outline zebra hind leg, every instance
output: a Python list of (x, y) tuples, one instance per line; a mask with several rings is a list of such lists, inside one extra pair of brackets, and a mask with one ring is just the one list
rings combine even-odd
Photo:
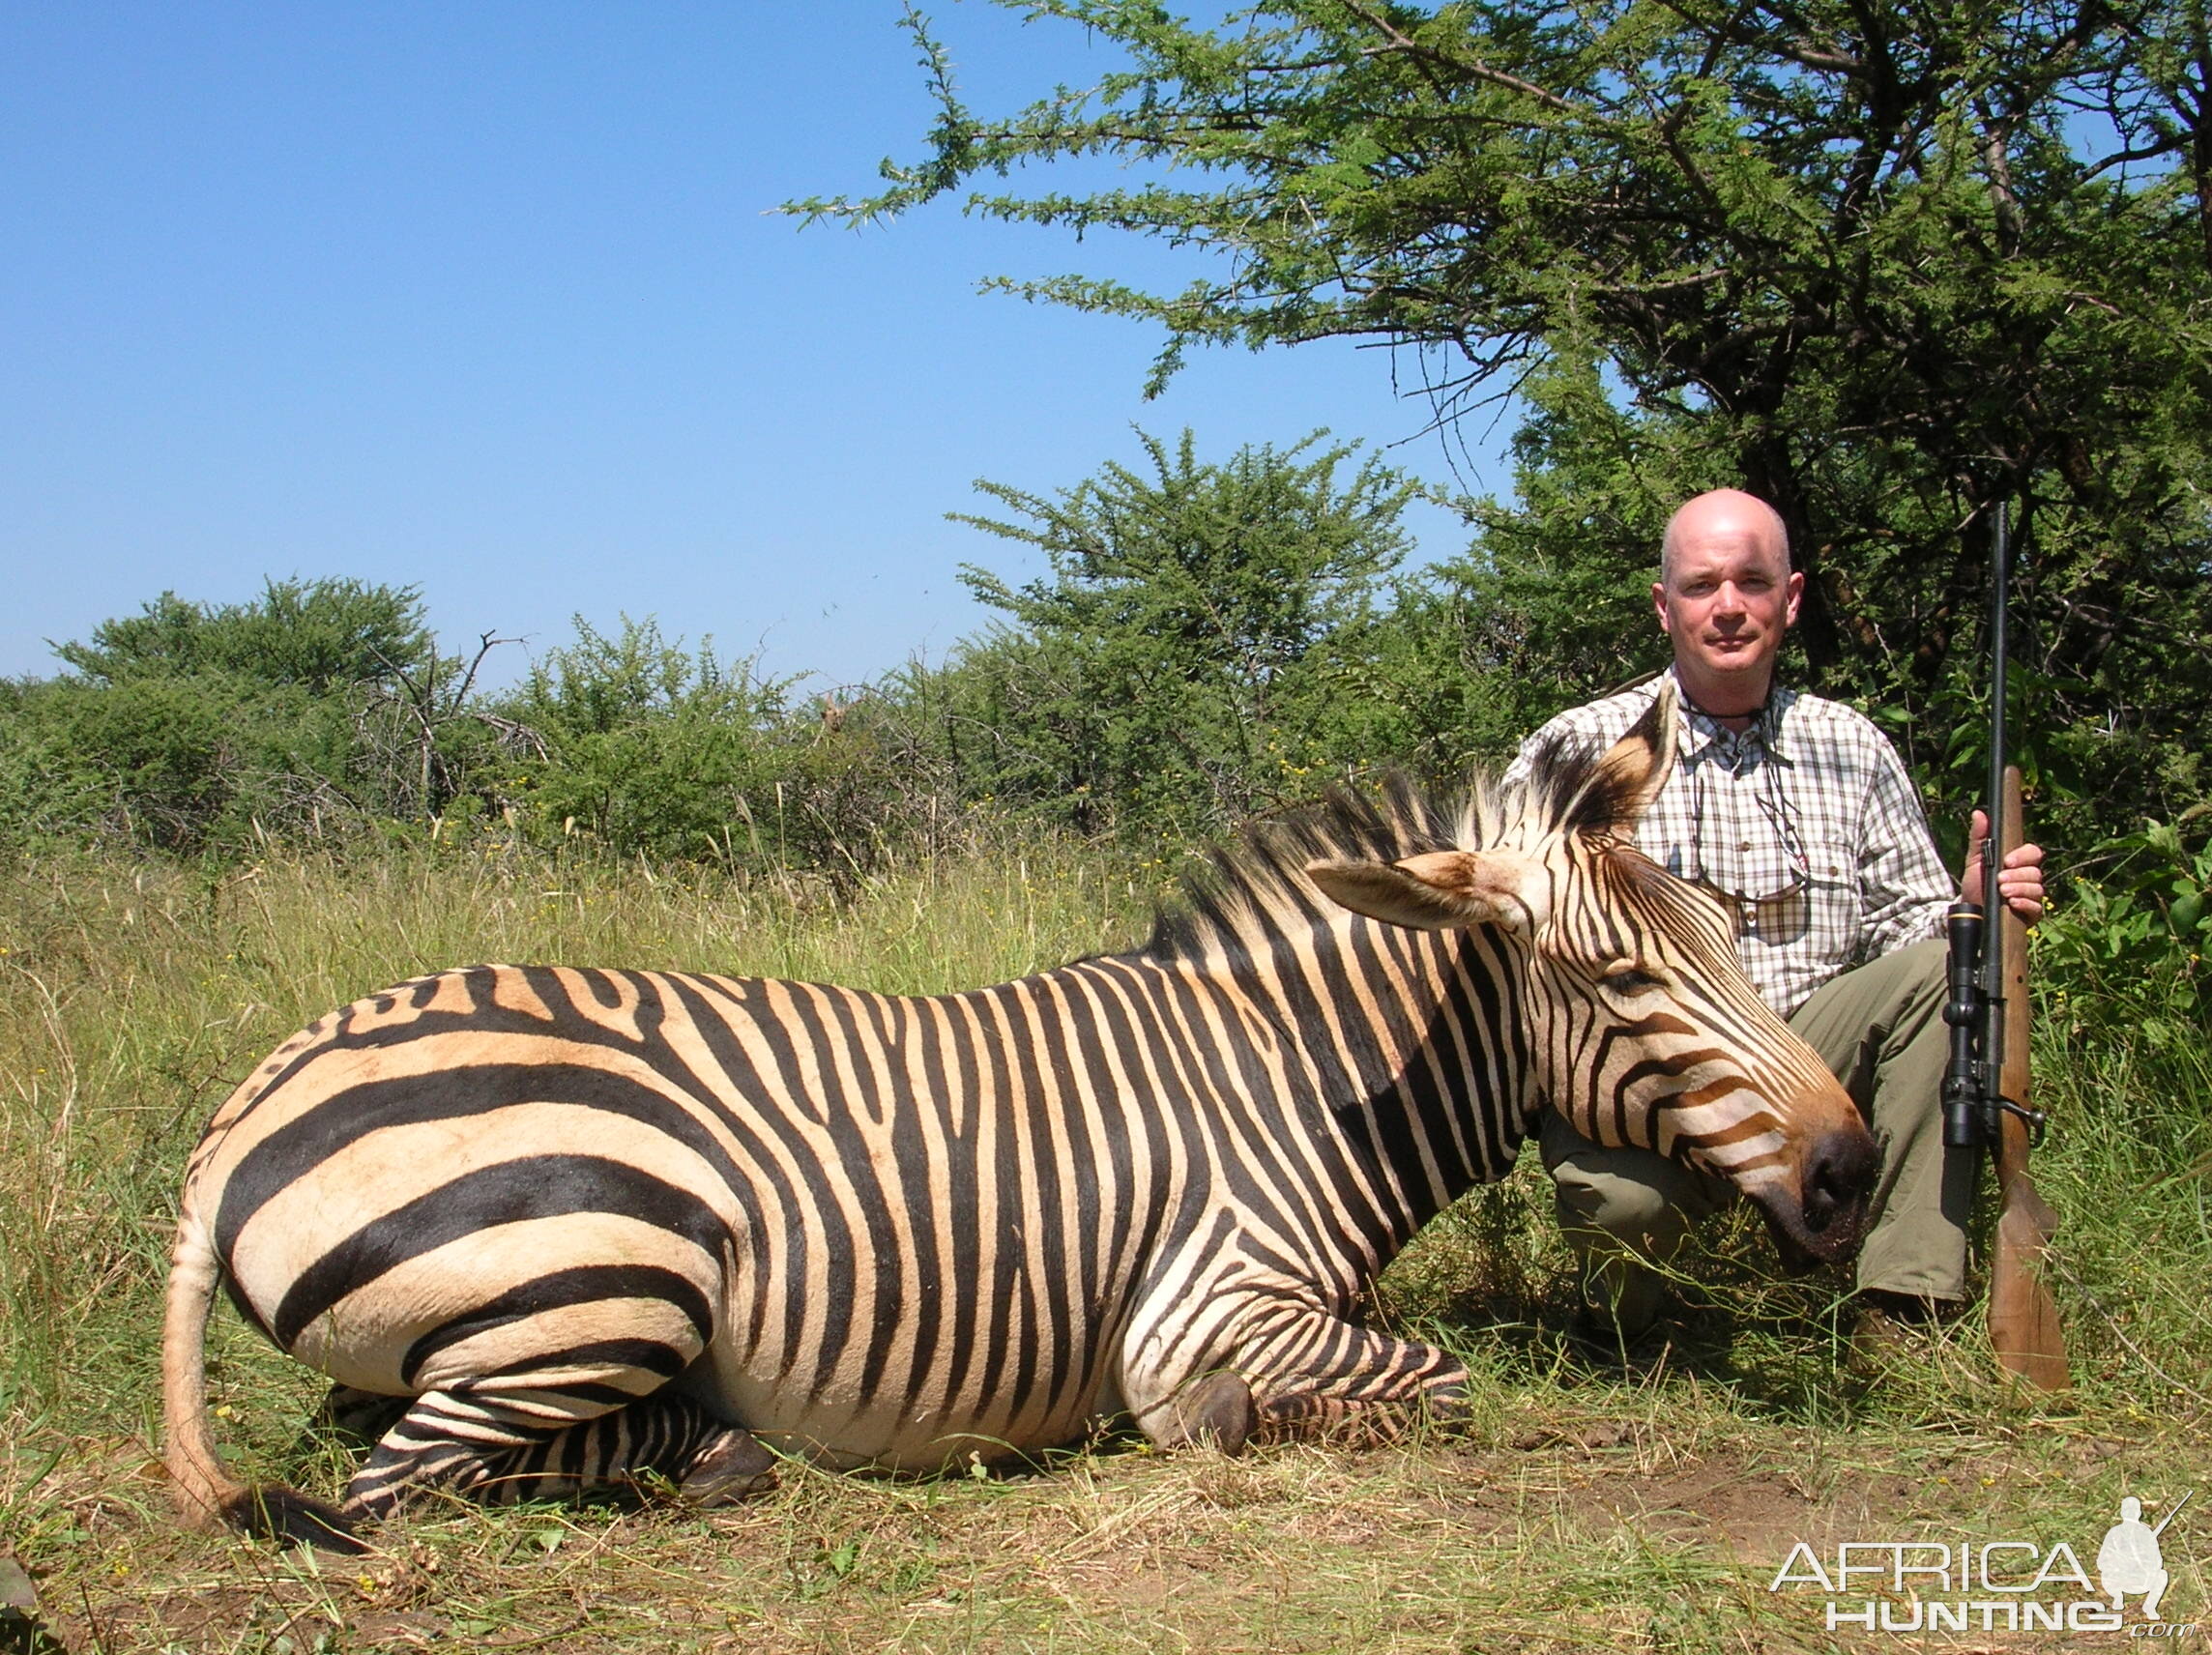
[(422, 1495), (441, 1490), (496, 1505), (538, 1499), (576, 1499), (601, 1494), (634, 1495), (657, 1483), (673, 1486), (684, 1500), (705, 1506), (729, 1502), (772, 1486), (774, 1457), (747, 1433), (715, 1420), (687, 1397), (656, 1394), (580, 1421), (547, 1420), (542, 1398), (470, 1392), (430, 1391), (417, 1398), (382, 1438), (348, 1487), (343, 1511), (350, 1518), (374, 1522)]
[[(304, 1464), (319, 1464), (330, 1473), (345, 1479), (358, 1469), (364, 1458), (405, 1413), (414, 1399), (408, 1396), (393, 1396), (336, 1383), (304, 1424), (292, 1449), (293, 1457)], [(265, 1512), (258, 1527), (283, 1535), (289, 1532)], [(335, 1544), (310, 1529), (296, 1537), (328, 1547)]]

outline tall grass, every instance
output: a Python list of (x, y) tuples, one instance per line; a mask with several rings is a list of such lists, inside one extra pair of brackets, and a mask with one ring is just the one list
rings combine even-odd
[[(148, 1362), (178, 1171), (204, 1119), (255, 1060), (304, 1023), (365, 992), (424, 971), (487, 959), (656, 967), (838, 981), (891, 992), (928, 993), (1003, 979), (1142, 937), (1159, 869), (1132, 869), (1063, 839), (1012, 836), (964, 855), (893, 863), (839, 901), (818, 881), (544, 859), (495, 844), (456, 850), (413, 845), (359, 861), (277, 857), (233, 871), (75, 858), (15, 862), (0, 874), (0, 1292), (11, 1334), (0, 1349), (0, 1435), (19, 1437), (30, 1419), (72, 1432), (139, 1428), (151, 1390)], [(2212, 1045), (2142, 1011), (2146, 975), (2131, 961), (2095, 975), (2075, 960), (2038, 1031), (2038, 1087), (2055, 1126), (2035, 1167), (2043, 1190), (2065, 1216), (2054, 1262), (2086, 1398), (2124, 1409), (2206, 1408), (2212, 1364)], [(1468, 1198), (1392, 1273), (1385, 1304), (1398, 1318), (1492, 1333), (1550, 1359), (1541, 1332), (1566, 1313), (1565, 1272), (1541, 1178), (1528, 1176)], [(1800, 1370), (1837, 1286), (1776, 1281), (1752, 1225), (1717, 1226), (1684, 1266), (1684, 1296), (1706, 1307), (1708, 1352), (1752, 1394), (1808, 1407)]]
[[(1223, 1587), (1215, 1632), (1270, 1646), (1342, 1647), (1351, 1627), (1399, 1628), (1411, 1647), (1481, 1647), (1455, 1609), (1421, 1621), (1392, 1579), (1410, 1570), (1463, 1596), (1511, 1577), (1584, 1628), (1675, 1625), (1684, 1592), (1715, 1604), (1716, 1553), (1633, 1540), (1577, 1490), (1605, 1460), (1664, 1495), (1681, 1466), (1793, 1464), (1807, 1487), (1847, 1490), (1870, 1466), (1898, 1488), (1945, 1483), (1959, 1456), (2010, 1455), (2012, 1484), (1982, 1476), (1942, 1496), (1948, 1522), (1974, 1524), (2008, 1496), (2070, 1538), (2110, 1518), (2117, 1494), (2181, 1475), (2212, 1421), (2212, 1060), (2201, 1031), (2148, 1011), (2156, 974), (2131, 959), (2100, 971), (2061, 958), (2038, 1031), (2038, 1088), (2054, 1122), (2035, 1173), (2063, 1222), (2053, 1263), (2080, 1385), (2072, 1399), (2019, 1398), (1993, 1380), (1974, 1320), (1931, 1343), (1923, 1360), (1871, 1384), (1841, 1362), (1835, 1278), (1781, 1281), (1749, 1220), (1709, 1227), (1683, 1269), (1683, 1296), (1699, 1308), (1668, 1350), (1622, 1367), (1562, 1339), (1571, 1295), (1543, 1181), (1533, 1168), (1455, 1206), (1385, 1278), (1382, 1313), (1459, 1350), (1481, 1379), (1472, 1441), (1508, 1458), (1467, 1473), (1494, 1491), (1474, 1548), (1433, 1527), (1438, 1502), (1470, 1497), (1445, 1461), (1280, 1458), (1249, 1470), (1078, 1465), (1061, 1484), (891, 1494), (799, 1475), (778, 1503), (713, 1529), (639, 1531), (662, 1581), (743, 1545), (786, 1550), (787, 1582), (742, 1587), (793, 1647), (876, 1647), (858, 1620), (822, 1631), (838, 1595), (887, 1611), (916, 1601), (991, 1623), (1046, 1626), (1079, 1580), (1000, 1567), (1021, 1548), (1095, 1531), (1108, 1551), (1138, 1534), (1169, 1559), (1189, 1523), (1210, 1535), (1205, 1567), (1259, 1567), (1275, 1584), (1264, 1605)], [(355, 860), (274, 857), (243, 870), (66, 857), (0, 864), (0, 1546), (113, 1595), (133, 1537), (170, 1532), (160, 1484), (143, 1473), (155, 1435), (160, 1299), (179, 1171), (206, 1118), (263, 1053), (332, 1006), (418, 973), (489, 958), (771, 974), (924, 993), (993, 981), (1141, 939), (1162, 868), (1118, 863), (1078, 843), (1014, 835), (965, 854), (889, 863), (845, 893), (794, 874), (742, 877), (533, 857), (495, 845), (404, 847)], [(210, 1348), (225, 1444), (253, 1466), (335, 1488), (343, 1468), (304, 1466), (295, 1444), (315, 1382), (226, 1315)], [(519, 1563), (566, 1544), (545, 1517), (473, 1517), (442, 1556), (501, 1604)], [(73, 1564), (92, 1510), (120, 1513), (121, 1549)], [(1342, 1545), (1299, 1515), (1307, 1483), (1326, 1484)], [(1130, 1610), (1138, 1633), (1070, 1647), (1136, 1647), (1173, 1622)], [(1772, 1604), (1732, 1598), (1708, 1611), (1763, 1627)], [(898, 1583), (935, 1571), (992, 1601)], [(1258, 1522), (1280, 1556), (1314, 1556), (1302, 1576), (1243, 1536)], [(557, 1628), (566, 1612), (550, 1597), (510, 1612)], [(877, 1598), (848, 1579), (871, 1557), (887, 1560)], [(1695, 1630), (1652, 1635), (1650, 1647), (1698, 1647)], [(181, 1553), (175, 1580), (210, 1566), (205, 1553)], [(447, 1589), (454, 1636), (475, 1623)], [(911, 1524), (846, 1550), (872, 1524)]]

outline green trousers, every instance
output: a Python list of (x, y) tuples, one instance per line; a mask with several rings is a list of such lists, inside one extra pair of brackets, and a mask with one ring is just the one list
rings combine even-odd
[[(1825, 1060), (1865, 1117), (1881, 1151), (1881, 1173), (1871, 1203), (1871, 1227), (1857, 1263), (1858, 1287), (1954, 1302), (1966, 1298), (1966, 1227), (1975, 1186), (1977, 1152), (1944, 1148), (1939, 1092), (1948, 1056), (1944, 943), (1925, 940), (1845, 973), (1815, 993), (1789, 1023)], [(1577, 1252), (1592, 1307), (1611, 1311), (1624, 1334), (1642, 1332), (1664, 1305), (1664, 1285), (1648, 1263), (1670, 1261), (1693, 1223), (1737, 1199), (1727, 1181), (1644, 1149), (1597, 1146), (1548, 1112), (1539, 1144), (1554, 1183), (1560, 1227)]]

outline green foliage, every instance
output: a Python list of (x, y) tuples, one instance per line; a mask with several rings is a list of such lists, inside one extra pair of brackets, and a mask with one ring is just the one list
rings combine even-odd
[(6, 811), (18, 838), (35, 828), (48, 834), (105, 830), (160, 848), (189, 851), (236, 828), (235, 811), (252, 812), (243, 752), (265, 731), (243, 728), (237, 715), (249, 711), (231, 680), (215, 683), (175, 676), (147, 676), (105, 686), (74, 681), (29, 686), (0, 732), (0, 784), (7, 796)]
[(789, 700), (789, 684), (665, 638), (651, 620), (603, 635), (579, 619), (574, 642), (546, 654), (514, 691), (489, 698), (476, 688), (491, 635), (470, 655), (442, 652), (423, 629), (413, 594), (332, 581), (305, 588), (274, 584), (257, 603), (217, 609), (165, 595), (137, 616), (101, 625), (90, 642), (60, 651), (84, 671), (49, 681), (0, 682), (0, 846), (41, 848), (102, 840), (225, 860), (277, 843), (327, 845), (489, 828), (544, 846), (581, 844), (619, 856), (828, 870), (842, 888), (895, 843), (937, 844), (966, 831), (942, 758), (925, 741), (927, 691), (913, 705), (899, 674), (851, 706), (826, 696), (818, 719)]
[(299, 686), (314, 696), (328, 695), (348, 685), (391, 682), (424, 666), (431, 648), (417, 589), (366, 585), (350, 579), (270, 581), (259, 599), (220, 606), (186, 601), (166, 591), (135, 616), (107, 621), (95, 628), (90, 642), (57, 645), (55, 654), (91, 679), (111, 684), (149, 678), (231, 676), (266, 686)]
[(728, 858), (749, 830), (758, 849), (755, 799), (775, 788), (766, 736), (783, 711), (784, 684), (755, 678), (750, 661), (724, 662), (706, 639), (693, 653), (663, 638), (656, 622), (623, 620), (618, 636), (602, 636), (578, 616), (575, 643), (548, 653), (507, 705), (506, 713), (533, 733), (538, 752), (517, 767), (515, 799), (528, 831), (541, 841), (581, 832), (621, 854), (643, 853), (655, 858)]
[[(2212, 976), (2206, 971), (2206, 898), (2212, 894), (2212, 851), (2201, 807), (2188, 821), (2144, 824), (2108, 843), (2068, 884), (2066, 897), (2036, 929), (2032, 955), (2037, 1050), (2035, 1103), (2051, 1115), (2050, 1136), (2037, 1160), (2041, 1191), (2067, 1216), (2057, 1240), (2056, 1275), (2062, 1302), (2087, 1306), (2088, 1316), (2068, 1319), (2078, 1353), (2081, 1321), (2130, 1341), (2126, 1363), (2077, 1359), (2077, 1367), (2125, 1373), (2138, 1415), (2172, 1414), (2212, 1402), (2200, 1384), (2212, 1352), (2203, 1349), (2204, 1306), (2212, 1273)], [(2159, 1328), (2189, 1327), (2190, 1348), (2156, 1349)]]
[(1042, 550), (1048, 573), (1018, 587), (973, 566), (962, 576), (976, 595), (1013, 623), (963, 648), (946, 678), (971, 738), (960, 774), (988, 793), (1065, 810), (1077, 826), (1137, 826), (1186, 837), (1204, 835), (1282, 798), (1311, 793), (1325, 774), (1381, 760), (1361, 682), (1377, 664), (1381, 600), (1408, 543), (1398, 519), (1419, 486), (1370, 455), (1345, 477), (1356, 446), (1322, 447), (1322, 431), (1286, 450), (1246, 447), (1224, 463), (1202, 462), (1187, 429), (1175, 448), (1145, 434), (1146, 471), (1109, 462), (1097, 476), (1049, 498), (986, 480), (976, 486), (1013, 510), (1020, 522), (955, 512), (955, 519)]
[[(1814, 0), (1555, 9), (1503, 0), (1435, 6), (1268, 0), (1211, 29), (1120, 0), (1006, 0), (1027, 16), (1081, 26), (1122, 66), (1002, 117), (971, 113), (916, 13), (941, 110), (923, 160), (888, 165), (877, 196), (794, 203), (797, 213), (864, 223), (963, 189), (968, 213), (1088, 232), (1111, 227), (1221, 254), (1208, 277), (1163, 295), (1083, 275), (1004, 285), (1028, 297), (1154, 321), (1168, 332), (1159, 375), (1193, 342), (1288, 343), (1357, 335), (1413, 347), (1447, 419), (1498, 394), (1521, 398), (1517, 505), (1487, 505), (1464, 585), (1505, 606), (1505, 637), (1583, 695), (1646, 662), (1643, 593), (1665, 514), (1689, 492), (1722, 483), (1749, 487), (1778, 506), (1808, 581), (1801, 673), (1816, 687), (1893, 709), (1911, 761), (1928, 763), (1973, 695), (1988, 507), (2012, 499), (2023, 550), (2023, 631), (2043, 683), (2052, 782), (2071, 791), (2067, 832), (2093, 839), (2202, 796), (2190, 753), (2212, 710), (2212, 522), (2201, 481), (2212, 446), (2212, 92), (2204, 11), (2139, 0), (1943, 12)], [(1076, 195), (1018, 188), (1024, 169), (1104, 155), (1133, 165), (1135, 181)]]
[(426, 821), (451, 806), (489, 753), (489, 736), (464, 711), (474, 674), (432, 645), (414, 591), (338, 580), (269, 582), (261, 597), (243, 604), (204, 605), (164, 594), (136, 615), (102, 624), (89, 641), (56, 648), (78, 674), (15, 685), (0, 703), (0, 843), (26, 844), (102, 837), (172, 852), (231, 854), (266, 839), (363, 832), (396, 821)]
[(2102, 845), (2088, 866), (2069, 880), (2067, 899), (2039, 929), (2036, 965), (2063, 1007), (2076, 1042), (2096, 1037), (2165, 1060), (2178, 1054), (2200, 1061), (2212, 1017), (2212, 975), (2203, 957), (2212, 941), (2212, 842), (2205, 841), (2206, 807), (2199, 806), (2178, 823), (2148, 822), (2136, 831)]

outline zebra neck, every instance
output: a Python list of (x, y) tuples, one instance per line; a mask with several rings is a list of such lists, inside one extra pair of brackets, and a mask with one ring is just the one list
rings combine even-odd
[(1208, 973), (1243, 1037), (1230, 1042), (1252, 1056), (1271, 1053), (1273, 1076), (1249, 1089), (1249, 1107), (1277, 1115), (1277, 1132), (1313, 1139), (1313, 1155), (1337, 1164), (1329, 1176), (1342, 1207), (1385, 1258), (1470, 1186), (1510, 1173), (1532, 1106), (1528, 1041), (1522, 1026), (1526, 966), (1508, 940), (1491, 930), (1439, 935), (1389, 928), (1349, 918), (1266, 949), (1217, 962)]

